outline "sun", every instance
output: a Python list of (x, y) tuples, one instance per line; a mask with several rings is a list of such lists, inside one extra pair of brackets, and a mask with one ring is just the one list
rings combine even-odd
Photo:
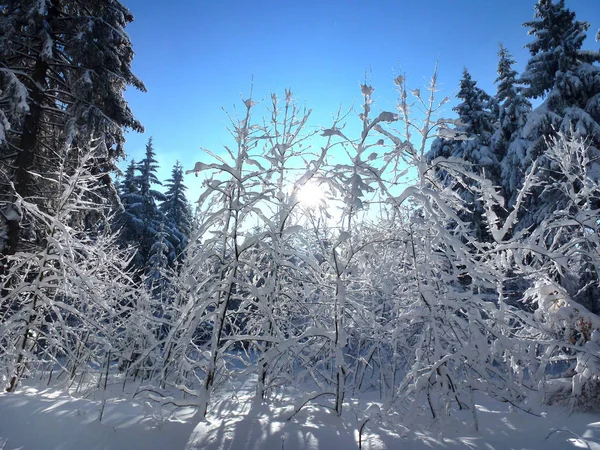
[(325, 197), (325, 185), (323, 184), (319, 185), (316, 183), (309, 181), (297, 191), (297, 198), (301, 206), (311, 208), (315, 208), (324, 203)]

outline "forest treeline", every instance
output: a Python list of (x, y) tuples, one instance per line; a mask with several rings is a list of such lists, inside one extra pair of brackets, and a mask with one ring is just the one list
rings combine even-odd
[[(134, 16), (116, 0), (6, 0), (0, 6), (0, 381), (10, 393), (31, 377), (57, 381), (75, 391), (92, 384), (100, 389), (111, 382), (140, 384), (137, 394), (166, 405), (194, 405), (201, 416), (211, 411), (214, 390), (234, 389), (233, 380), (252, 381), (258, 401), (268, 402), (283, 391), (301, 393), (292, 415), (313, 400), (326, 398), (339, 416), (349, 399), (369, 390), (380, 394), (386, 413), (408, 416), (420, 410), (434, 418), (462, 408), (474, 411), (474, 390), (529, 411), (539, 399), (585, 409), (600, 406), (600, 51), (582, 49), (589, 27), (560, 1), (539, 0), (528, 27), (530, 57), (522, 74), (517, 73), (509, 50), (500, 45), (495, 94), (483, 92), (465, 68), (453, 114), (443, 109), (450, 99), (436, 100), (437, 73), (428, 86), (410, 89), (403, 75), (393, 80), (399, 92), (396, 111), (376, 111), (373, 85), (361, 84), (362, 105), (316, 131), (306, 127), (311, 111), (296, 104), (292, 91), (271, 95), (262, 117), (251, 94), (230, 121), (231, 145), (199, 156), (195, 168), (176, 165), (161, 191), (152, 139), (141, 162), (132, 161), (117, 181), (117, 162), (124, 157), (124, 129), (143, 131), (122, 96), (126, 87), (146, 88), (131, 71), (133, 48), (125, 29)], [(185, 172), (205, 180), (192, 209), (186, 195)], [(313, 202), (305, 202), (307, 185), (316, 187)], [(344, 125), (349, 121), (359, 124), (355, 133)]]

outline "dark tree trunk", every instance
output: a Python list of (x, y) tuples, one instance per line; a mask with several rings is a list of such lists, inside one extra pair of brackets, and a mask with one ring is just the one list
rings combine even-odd
[[(48, 68), (48, 64), (42, 60), (38, 59), (35, 64), (32, 76), (33, 81), (30, 92), (30, 110), (24, 121), (23, 132), (18, 145), (19, 150), (15, 162), (14, 184), (16, 193), (22, 197), (27, 198), (34, 194), (34, 181), (30, 171), (35, 165), (37, 159), (38, 141), (42, 126), (42, 107), (44, 100), (44, 93), (43, 88), (46, 84), (46, 79)], [(7, 232), (7, 244), (3, 252), (5, 254), (14, 254), (17, 250), (20, 238), (21, 227), (19, 223), (15, 221), (10, 221)]]

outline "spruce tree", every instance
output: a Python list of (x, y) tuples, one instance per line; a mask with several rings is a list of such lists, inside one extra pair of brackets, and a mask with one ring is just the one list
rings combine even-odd
[[(520, 80), (528, 86), (523, 90), (525, 95), (532, 98), (543, 98), (543, 103), (530, 114), (520, 136), (530, 142), (522, 161), (521, 172), (526, 172), (536, 159), (541, 169), (540, 176), (551, 177), (558, 176), (551, 163), (545, 155), (548, 139), (560, 131), (588, 141), (589, 158), (597, 166), (600, 153), (600, 67), (593, 63), (600, 62), (600, 52), (581, 49), (590, 24), (575, 20), (575, 14), (565, 7), (564, 0), (555, 3), (550, 0), (540, 0), (535, 7), (535, 20), (525, 23), (535, 40), (527, 45), (532, 55)], [(531, 197), (528, 212), (520, 225), (524, 227), (539, 223), (553, 211), (563, 206), (566, 200), (559, 191), (546, 189)], [(600, 172), (597, 168), (592, 168), (589, 172), (597, 179)], [(549, 179), (548, 185), (554, 185)]]
[[(529, 114), (520, 136), (528, 142), (528, 146), (521, 160), (521, 174), (532, 169), (535, 161), (537, 186), (533, 188), (525, 203), (517, 229), (527, 229), (539, 234), (545, 227), (549, 228), (544, 240), (554, 245), (569, 246), (569, 242), (579, 238), (567, 228), (560, 228), (554, 225), (557, 216), (570, 214), (583, 204), (583, 200), (573, 201), (574, 197), (581, 197), (592, 186), (597, 186), (600, 179), (600, 68), (596, 63), (600, 62), (600, 52), (582, 49), (589, 23), (576, 20), (575, 13), (566, 8), (564, 1), (539, 0), (535, 8), (534, 20), (525, 23), (534, 39), (528, 46), (531, 55), (520, 81), (527, 85), (523, 93), (532, 98), (542, 98), (542, 103)], [(568, 260), (577, 276), (573, 279), (558, 271), (550, 275), (552, 282), (573, 293), (573, 299), (590, 308), (597, 293), (598, 275), (592, 271), (589, 261)], [(584, 200), (589, 208), (597, 211), (600, 206), (600, 201), (595, 193)], [(571, 145), (551, 145), (557, 142), (557, 135), (565, 142), (582, 142), (577, 152), (570, 152)], [(578, 177), (575, 170), (579, 163), (585, 176)], [(583, 249), (582, 244), (577, 244), (578, 249)]]
[(564, 0), (560, 0), (555, 3), (551, 0), (539, 0), (535, 6), (534, 20), (525, 23), (522, 25), (529, 28), (528, 34), (534, 36), (534, 41), (525, 46), (530, 50), (531, 55), (521, 80), (528, 85), (524, 93), (529, 97), (536, 98), (542, 97), (554, 89), (565, 78), (569, 76), (569, 71), (573, 76), (580, 70), (582, 64), (592, 64), (600, 60), (597, 52), (582, 51), (581, 48), (586, 37), (586, 33), (589, 28), (589, 23), (575, 20), (575, 13), (566, 8)]
[(162, 185), (156, 175), (159, 167), (156, 159), (152, 141), (150, 137), (146, 146), (145, 158), (137, 164), (138, 175), (134, 179), (139, 191), (139, 196), (138, 217), (141, 222), (141, 230), (138, 253), (138, 261), (146, 264), (150, 255), (150, 250), (158, 234), (161, 230), (163, 219), (162, 215), (158, 208), (158, 203), (165, 200), (164, 194), (152, 187), (155, 185)]
[[(165, 195), (152, 187), (161, 184), (156, 175), (158, 164), (156, 160), (151, 137), (149, 139), (146, 148), (145, 158), (138, 163), (131, 161), (126, 171), (124, 178), (119, 187), (119, 195), (121, 204), (114, 223), (114, 229), (120, 233), (120, 245), (125, 246), (131, 246), (136, 250), (132, 262), (132, 266), (138, 269), (146, 269), (152, 247), (162, 229), (164, 218), (158, 207), (158, 202), (164, 201)], [(173, 252), (172, 245), (169, 252)]]
[[(433, 142), (428, 156), (430, 160), (436, 157), (457, 158), (468, 164), (473, 172), (490, 179), (495, 186), (501, 185), (499, 160), (492, 148), (492, 135), (494, 131), (495, 115), (492, 111), (496, 104), (490, 96), (477, 85), (465, 67), (457, 96), (462, 102), (452, 109), (458, 113), (460, 125), (456, 128), (461, 134), (461, 139), (456, 140), (439, 138)], [(487, 235), (483, 221), (483, 211), (481, 203), (476, 200), (474, 191), (468, 186), (460, 185), (454, 187), (471, 209), (460, 214), (461, 219), (471, 223), (475, 235), (482, 239), (486, 239)], [(441, 171), (439, 175), (446, 178), (445, 183), (450, 184), (455, 182), (448, 177), (446, 171)]]
[(167, 275), (168, 257), (167, 255), (170, 249), (166, 242), (168, 236), (161, 224), (160, 230), (156, 233), (154, 242), (150, 248), (146, 272), (147, 278), (146, 282), (155, 297), (161, 298), (165, 292), (165, 289), (167, 285)]
[(520, 164), (527, 147), (528, 142), (519, 137), (520, 131), (524, 125), (531, 110), (531, 105), (528, 99), (523, 96), (517, 80), (517, 73), (512, 67), (515, 63), (511, 54), (501, 43), (498, 54), (499, 58), (496, 82), (497, 86), (496, 101), (498, 105), (498, 117), (497, 128), (492, 138), (492, 147), (496, 156), (501, 162), (501, 181), (503, 193), (510, 205), (514, 202), (514, 197), (522, 181), (522, 176)]
[[(136, 177), (136, 161), (132, 159), (125, 173), (123, 181), (119, 183), (118, 190), (121, 206), (116, 215), (114, 227), (119, 234), (119, 241), (122, 246), (136, 245), (141, 241), (143, 234), (144, 224), (141, 213), (141, 208), (143, 203)], [(133, 265), (139, 267), (143, 265), (143, 261), (141, 256), (137, 250), (133, 260)]]
[(165, 193), (165, 199), (160, 205), (160, 210), (164, 216), (166, 228), (167, 238), (170, 242), (172, 251), (169, 255), (169, 261), (171, 264), (182, 261), (183, 254), (187, 246), (191, 232), (192, 224), (192, 216), (191, 209), (185, 194), (187, 188), (183, 181), (183, 169), (178, 160), (172, 170), (171, 178), (167, 180), (165, 185), (167, 189)]
[(481, 173), (485, 172), (488, 176), (493, 172), (497, 171), (498, 159), (490, 147), (492, 134), (494, 130), (495, 116), (492, 111), (495, 107), (495, 102), (487, 93), (477, 86), (477, 82), (473, 80), (466, 67), (460, 82), (460, 87), (457, 97), (463, 101), (452, 109), (458, 113), (460, 126), (456, 126), (461, 135), (461, 139), (450, 139), (438, 138), (432, 144), (429, 158), (440, 156), (461, 158), (473, 165), (474, 172)]
[(464, 101), (452, 109), (458, 113), (462, 122), (466, 125), (466, 129), (472, 137), (476, 137), (484, 144), (489, 143), (489, 134), (492, 129), (493, 123), (493, 115), (490, 108), (492, 99), (487, 93), (477, 86), (477, 82), (473, 80), (467, 68), (463, 69), (463, 76), (460, 82), (460, 89), (457, 97)]
[(123, 28), (134, 19), (132, 15), (118, 0), (8, 0), (2, 3), (0, 14), (0, 81), (0, 182), (2, 186), (2, 226), (8, 230), (1, 246), (3, 255), (14, 254), (25, 239), (28, 245), (44, 245), (45, 236), (21, 216), (18, 205), (20, 197), (35, 201), (44, 212), (49, 205), (49, 198), (57, 186), (48, 177), (57, 171), (72, 172), (77, 165), (78, 155), (90, 148), (94, 156), (93, 175), (100, 175), (99, 182), (109, 186), (115, 159), (123, 155), (124, 128), (142, 130), (142, 126), (134, 117), (123, 97), (124, 90), (130, 85), (145, 91), (142, 82), (133, 75), (130, 68), (133, 56), (131, 43)]

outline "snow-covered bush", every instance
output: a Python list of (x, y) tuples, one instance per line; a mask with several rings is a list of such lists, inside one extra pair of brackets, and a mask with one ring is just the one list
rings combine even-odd
[(600, 226), (598, 222), (600, 188), (591, 170), (593, 163), (586, 141), (560, 131), (557, 137), (548, 142), (548, 149), (543, 157), (549, 161), (551, 175), (543, 173), (541, 188), (559, 200), (556, 204), (556, 210), (544, 220), (530, 233), (521, 237), (516, 254), (521, 273), (531, 280), (531, 286), (524, 294), (525, 301), (533, 303), (536, 309), (534, 313), (535, 326), (547, 335), (540, 343), (546, 356), (541, 362), (543, 368), (551, 359), (568, 361), (564, 374), (572, 377), (571, 395), (575, 397), (584, 397), (572, 400), (582, 407), (594, 398), (592, 391), (597, 390), (598, 364), (598, 355), (591, 350), (596, 345), (592, 339), (600, 329), (598, 294), (600, 290)]
[(115, 250), (117, 242), (106, 226), (108, 219), (100, 214), (101, 222), (91, 229), (82, 227), (83, 218), (93, 206), (97, 212), (108, 212), (107, 204), (103, 204), (98, 192), (103, 188), (99, 182), (101, 175), (93, 175), (94, 159), (92, 152), (83, 150), (79, 155), (75, 168), (71, 170), (65, 167), (59, 172), (47, 175), (46, 180), (55, 186), (55, 194), (46, 203), (46, 211), (42, 211), (37, 205), (19, 197), (19, 208), (45, 239), (41, 245), (35, 245), (7, 257), (9, 270), (2, 279), (0, 357), (6, 390), (13, 391), (21, 378), (38, 369), (51, 373), (55, 369), (68, 373), (71, 379), (94, 364), (101, 365), (108, 354), (118, 359), (130, 345), (129, 338), (122, 335), (123, 325), (133, 313), (136, 305), (136, 288), (126, 270), (128, 259), (125, 253)]

